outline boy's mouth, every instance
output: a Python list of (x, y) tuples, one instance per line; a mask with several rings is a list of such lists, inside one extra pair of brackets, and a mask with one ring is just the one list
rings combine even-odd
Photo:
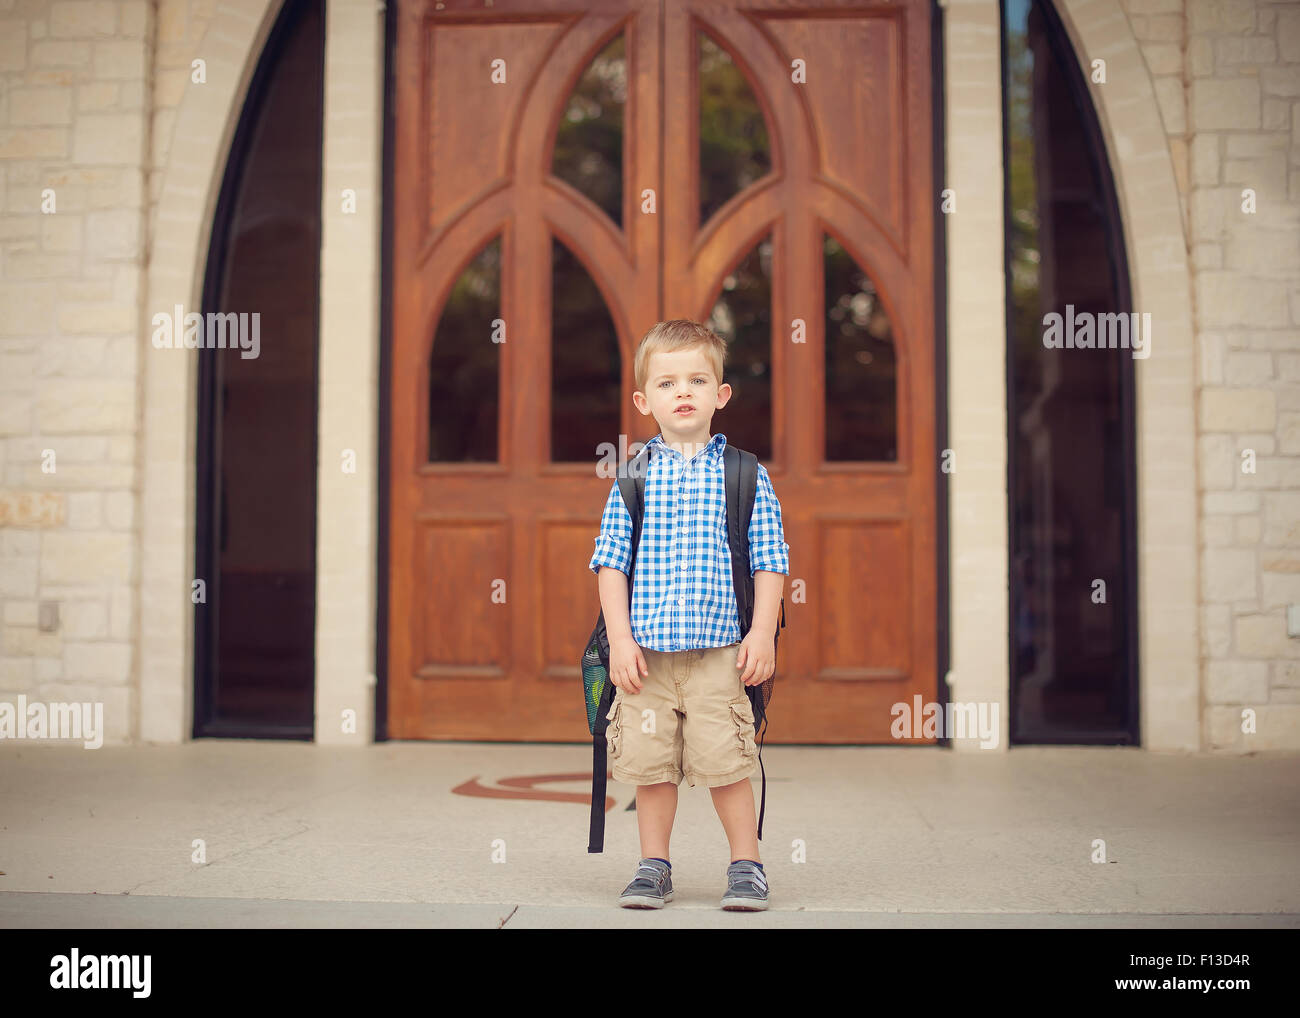
[(694, 407), (687, 405), (677, 407), (674, 411), (674, 415), (687, 415), (694, 412)]

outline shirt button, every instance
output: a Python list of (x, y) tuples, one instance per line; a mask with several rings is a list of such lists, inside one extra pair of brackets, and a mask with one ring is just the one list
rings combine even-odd
[(682, 569), (686, 571), (689, 567), (687, 562), (683, 562), (682, 565)]
[(685, 603), (685, 598), (680, 598), (678, 604), (684, 607)]

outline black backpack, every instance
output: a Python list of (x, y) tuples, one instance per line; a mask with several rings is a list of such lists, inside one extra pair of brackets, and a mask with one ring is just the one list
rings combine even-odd
[[(603, 852), (607, 771), (606, 718), (617, 689), (608, 678), (609, 646), (602, 608), (583, 655), (582, 664), (589, 728), (593, 737), (593, 775), (590, 823), (589, 853)], [(728, 444), (724, 446), (725, 491), (728, 535), (741, 638), (746, 636), (753, 621), (754, 586), (749, 567), (748, 530), (756, 493), (758, 460), (753, 454)], [(637, 549), (639, 542), (644, 501), (645, 470), (632, 467), (640, 453), (619, 468), (618, 487), (633, 524), (628, 578), (630, 611)], [(763, 784), (757, 830), (760, 841), (765, 810), (766, 785), (761, 753), (776, 672), (763, 683), (744, 687), (752, 706), (756, 733), (762, 725), (758, 756)], [(782, 596), (774, 646), (779, 640), (780, 631), (785, 625), (784, 600)]]

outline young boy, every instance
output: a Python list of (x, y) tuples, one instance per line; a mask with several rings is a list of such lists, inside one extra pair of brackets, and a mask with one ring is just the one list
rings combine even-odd
[(754, 798), (749, 777), (757, 770), (753, 711), (744, 687), (763, 683), (775, 670), (774, 635), (789, 562), (779, 507), (767, 470), (759, 463), (755, 499), (748, 535), (755, 604), (751, 628), (742, 643), (727, 538), (723, 453), (726, 435), (710, 433), (711, 418), (730, 401), (731, 387), (722, 383), (726, 343), (703, 325), (682, 319), (656, 324), (642, 339), (635, 354), (635, 405), (642, 415), (652, 414), (661, 429), (640, 454), (645, 471), (645, 499), (629, 609), (627, 576), (631, 554), (631, 520), (615, 480), (606, 504), (590, 567), (596, 573), (610, 648), (610, 678), (617, 690), (608, 718), (607, 743), (613, 779), (635, 784), (641, 857), (635, 876), (618, 900), (623, 907), (660, 908), (673, 897), (669, 843), (681, 780), (707, 786), (731, 847), (723, 909), (766, 910), (769, 889), (758, 851)]

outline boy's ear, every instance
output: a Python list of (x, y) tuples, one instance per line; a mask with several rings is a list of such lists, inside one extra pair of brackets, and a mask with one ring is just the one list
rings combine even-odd
[(649, 404), (644, 394), (639, 390), (635, 390), (633, 394), (634, 404), (642, 415), (648, 415), (652, 412)]
[(727, 383), (723, 383), (718, 390), (717, 409), (722, 409), (730, 399), (733, 393), (731, 386)]

